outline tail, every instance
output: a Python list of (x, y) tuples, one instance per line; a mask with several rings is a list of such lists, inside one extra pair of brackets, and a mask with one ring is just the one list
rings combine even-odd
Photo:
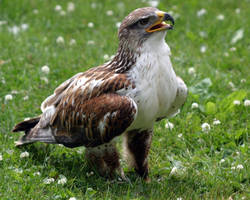
[(39, 141), (41, 142), (50, 143), (56, 143), (55, 139), (52, 133), (52, 131), (50, 127), (42, 128), (39, 125), (40, 117), (36, 117), (29, 120), (24, 121), (19, 123), (13, 128), (12, 132), (17, 132), (24, 131), (25, 133), (19, 140), (15, 142), (16, 146), (22, 146), (26, 144), (28, 144)]

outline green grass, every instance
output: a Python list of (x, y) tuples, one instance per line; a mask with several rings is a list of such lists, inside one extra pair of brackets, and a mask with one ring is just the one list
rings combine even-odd
[[(123, 183), (110, 183), (97, 175), (87, 176), (91, 169), (87, 168), (84, 158), (84, 148), (69, 149), (56, 145), (47, 145), (39, 143), (20, 149), (15, 148), (14, 142), (21, 135), (10, 133), (13, 125), (27, 117), (37, 116), (40, 112), (40, 104), (59, 84), (78, 72), (103, 63), (105, 54), (111, 55), (115, 53), (118, 44), (116, 23), (135, 8), (147, 6), (146, 1), (137, 0), (120, 2), (115, 0), (95, 1), (96, 9), (91, 8), (91, 1), (73, 1), (76, 6), (75, 11), (62, 16), (53, 9), (59, 3), (65, 11), (68, 2), (64, 0), (51, 1), (47, 0), (0, 0), (0, 20), (8, 23), (0, 26), (0, 153), (3, 159), (0, 163), (0, 199), (68, 199), (73, 196), (79, 199), (226, 199), (249, 199), (250, 194), (249, 177), (250, 164), (249, 159), (249, 135), (250, 121), (249, 107), (244, 106), (244, 100), (250, 98), (250, 58), (249, 54), (250, 46), (250, 30), (249, 1), (222, 0), (218, 1), (213, 0), (203, 1), (196, 0), (182, 1), (177, 0), (161, 1), (158, 7), (165, 11), (172, 11), (178, 15), (174, 31), (169, 32), (166, 39), (172, 51), (172, 62), (177, 74), (184, 79), (190, 90), (188, 99), (180, 114), (169, 121), (174, 124), (174, 128), (170, 130), (165, 128), (166, 119), (155, 125), (155, 132), (149, 158), (151, 183), (146, 184), (124, 166), (127, 175), (131, 180), (131, 184)], [(28, 23), (28, 29), (15, 35), (9, 32), (9, 27), (20, 26)], [(244, 37), (234, 44), (230, 42), (238, 29), (244, 29)], [(61, 173), (67, 178), (67, 183), (63, 185), (56, 184)], [(211, 130), (207, 133), (202, 131), (201, 125), (206, 122), (210, 124)], [(41, 68), (46, 64), (51, 68), (48, 75), (42, 73)], [(197, 17), (197, 11), (203, 8), (208, 12), (201, 17)], [(54, 178), (55, 182), (48, 185), (44, 184), (44, 178)], [(56, 44), (57, 36), (63, 36), (65, 44)], [(29, 157), (20, 159), (20, 154), (24, 151), (29, 151)], [(6, 94), (13, 94), (13, 99), (9, 101), (4, 100)], [(196, 75), (187, 73), (190, 67), (194, 67)], [(199, 108), (191, 109), (192, 102), (198, 102)], [(226, 18), (221, 21), (216, 19), (219, 14), (223, 14)], [(106, 10), (113, 10), (113, 16), (106, 16)], [(174, 166), (179, 170), (174, 174), (169, 174)], [(200, 49), (204, 44), (207, 52), (201, 54)], [(213, 125), (214, 118), (219, 119), (221, 124)], [(76, 45), (68, 45), (73, 37), (76, 41)], [(233, 104), (233, 100), (238, 100), (242, 103), (238, 106)], [(94, 22), (94, 28), (88, 28), (88, 22)], [(47, 77), (48, 83), (43, 82), (40, 77)], [(205, 32), (205, 37), (200, 36), (201, 31)], [(96, 44), (87, 44), (92, 39)], [(236, 8), (240, 8), (240, 13), (236, 13)], [(40, 176), (33, 174), (40, 171)], [(235, 87), (230, 86), (229, 82), (233, 83)], [(24, 101), (25, 96), (30, 98)], [(243, 169), (236, 168), (242, 165)], [(38, 13), (33, 13), (36, 8)]]

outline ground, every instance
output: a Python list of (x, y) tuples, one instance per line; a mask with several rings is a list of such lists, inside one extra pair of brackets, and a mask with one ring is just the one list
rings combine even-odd
[(124, 162), (121, 162), (131, 183), (111, 183), (100, 177), (87, 166), (83, 158), (84, 148), (69, 149), (58, 145), (35, 144), (22, 149), (15, 148), (14, 143), (21, 134), (11, 133), (12, 126), (25, 118), (40, 114), (40, 104), (55, 88), (60, 83), (79, 72), (100, 64), (115, 53), (117, 46), (117, 26), (124, 16), (134, 9), (158, 3), (155, 1), (139, 0), (71, 1), (74, 5), (65, 0), (10, 0), (0, 0), (0, 149), (0, 199), (71, 199), (134, 199), (249, 199), (249, 122), (250, 74), (249, 38), (250, 32), (249, 0), (210, 0), (206, 1), (192, 0), (187, 1), (173, 0), (159, 1), (158, 8), (172, 14), (176, 22), (174, 30), (169, 32), (166, 38), (172, 52), (172, 62), (177, 74), (183, 78), (189, 88), (189, 96), (179, 115), (169, 120), (165, 119), (155, 125), (155, 132), (149, 158), (151, 183), (146, 184), (138, 178), (134, 172), (129, 170)]

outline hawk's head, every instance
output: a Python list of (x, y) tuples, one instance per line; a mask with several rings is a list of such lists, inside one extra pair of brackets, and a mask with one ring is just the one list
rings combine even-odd
[[(133, 11), (124, 19), (119, 29), (119, 34), (118, 34), (120, 42), (125, 42), (125, 41), (136, 44), (141, 44), (150, 37), (154, 35), (159, 34), (163, 36), (164, 38), (166, 30), (172, 29), (174, 24), (174, 20), (172, 16), (165, 12), (161, 11), (156, 8), (150, 7), (146, 7), (144, 8), (140, 8)], [(166, 21), (172, 21), (172, 26), (171, 24), (167, 24)]]

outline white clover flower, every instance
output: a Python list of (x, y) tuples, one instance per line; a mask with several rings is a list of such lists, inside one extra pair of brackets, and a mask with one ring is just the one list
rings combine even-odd
[(229, 81), (231, 82), (228, 83), (230, 87), (234, 90), (235, 90), (235, 86), (233, 82)]
[(5, 101), (8, 101), (13, 99), (13, 96), (11, 94), (7, 94), (6, 96), (5, 94)]
[(207, 37), (207, 33), (204, 31), (200, 31), (199, 33), (200, 37), (204, 38)]
[(223, 18), (225, 18), (223, 14), (220, 14), (216, 17), (218, 21), (219, 19), (221, 21), (225, 19)]
[(109, 55), (106, 54), (102, 57), (106, 60), (108, 60), (109, 59)]
[(243, 169), (244, 168), (242, 164), (240, 164), (235, 167), (238, 169)]
[(117, 22), (116, 25), (117, 28), (119, 28), (121, 24), (121, 22)]
[(50, 70), (50, 69), (47, 65), (43, 65), (45, 66), (41, 67), (41, 71), (46, 74), (49, 74)]
[(173, 130), (172, 129), (174, 128), (174, 124), (170, 122), (166, 122), (165, 127), (167, 129)]
[(54, 11), (61, 11), (62, 9), (61, 5), (56, 5), (54, 9), (56, 10)]
[(240, 29), (236, 31), (231, 41), (232, 44), (234, 44), (238, 41), (242, 39), (244, 35), (244, 29)]
[(194, 109), (198, 108), (199, 106), (199, 104), (195, 102), (193, 104), (192, 102), (191, 108)]
[(78, 200), (74, 197), (70, 197), (69, 200)]
[(69, 12), (73, 12), (75, 9), (75, 4), (73, 2), (69, 2), (67, 6), (67, 11)]
[(207, 123), (203, 123), (201, 126), (203, 132), (209, 132), (210, 130), (211, 129), (209, 124)]
[(60, 37), (57, 37), (56, 42), (59, 44), (63, 44), (64, 42), (64, 38), (62, 36), (58, 36)]
[(106, 13), (107, 16), (112, 16), (113, 15), (113, 11), (112, 10), (108, 10)]
[(200, 47), (200, 52), (203, 53), (205, 53), (207, 48), (205, 47), (207, 46), (203, 45)]
[(13, 94), (17, 94), (20, 93), (16, 90), (12, 90), (11, 93)]
[(29, 99), (29, 96), (27, 95), (23, 97), (23, 101), (24, 99), (25, 101)]
[(49, 82), (49, 81), (47, 77), (40, 77), (40, 80), (45, 82), (47, 85)]
[(63, 175), (59, 175), (60, 180), (59, 178), (58, 183), (59, 184), (65, 185), (63, 184), (67, 183), (67, 178)]
[(13, 27), (9, 27), (8, 30), (9, 32), (15, 35), (17, 35), (19, 33), (20, 29), (18, 26), (14, 25)]
[(20, 155), (20, 159), (21, 158), (29, 157), (29, 154), (26, 150), (24, 153), (23, 151)]
[(36, 176), (41, 176), (41, 174), (38, 170), (38, 172), (34, 172), (33, 175)]
[(13, 170), (16, 171), (14, 172), (21, 174), (23, 173), (23, 169), (19, 168), (17, 168)]
[(61, 10), (60, 13), (61, 16), (65, 16), (66, 14), (67, 13), (63, 10)]
[(225, 52), (224, 55), (225, 57), (229, 57), (229, 53), (227, 52)]
[(179, 136), (178, 137), (180, 138), (184, 135), (181, 133), (177, 135)]
[(97, 5), (97, 4), (93, 2), (92, 4), (91, 2), (91, 7), (92, 9), (96, 9)]
[(36, 9), (34, 9), (33, 12), (34, 14), (38, 14), (40, 12)]
[(213, 125), (217, 125), (221, 124), (220, 120), (215, 119), (213, 122)]
[(244, 102), (244, 106), (246, 107), (250, 106), (250, 100), (246, 99)]
[(22, 24), (21, 27), (22, 30), (24, 31), (28, 29), (29, 25), (27, 24)]
[(194, 67), (190, 67), (188, 70), (188, 72), (191, 76), (192, 75), (196, 73), (196, 71)]
[(237, 168), (234, 166), (232, 166), (231, 169), (234, 170)]
[(94, 45), (95, 43), (95, 41), (91, 40), (90, 40), (86, 43), (89, 45)]
[(197, 16), (200, 17), (207, 13), (206, 9), (202, 8), (201, 10), (197, 11)]
[(229, 50), (233, 52), (237, 50), (236, 47), (231, 47)]
[(1, 153), (0, 155), (0, 161), (4, 160), (3, 159), (3, 157)]
[(94, 27), (94, 23), (93, 22), (89, 22), (88, 25), (89, 28), (93, 28)]
[(49, 184), (55, 181), (55, 179), (53, 178), (45, 178), (43, 181), (44, 184)]
[(220, 163), (224, 163), (225, 161), (225, 159), (221, 159), (220, 162)]
[(242, 80), (239, 82), (244, 83), (246, 82), (246, 79), (240, 79)]
[(240, 105), (242, 103), (238, 100), (234, 100), (233, 103), (235, 105)]
[(157, 0), (151, 0), (153, 1), (149, 1), (148, 4), (152, 7), (157, 7), (159, 3)]
[(76, 40), (75, 39), (71, 39), (69, 43), (71, 46), (76, 44)]
[(175, 200), (183, 200), (181, 199), (183, 198), (179, 197)]
[(235, 12), (237, 13), (235, 14), (239, 14), (240, 12), (240, 8), (236, 8)]

